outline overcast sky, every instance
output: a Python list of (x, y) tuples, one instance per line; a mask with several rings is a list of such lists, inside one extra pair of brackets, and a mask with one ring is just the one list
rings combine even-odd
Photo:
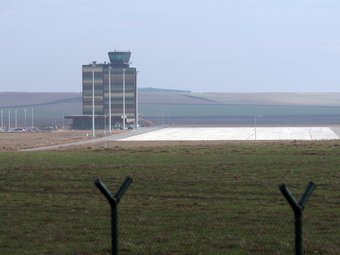
[(139, 70), (138, 86), (183, 89), (200, 92), (207, 91), (232, 92), (340, 92), (340, 0), (334, 0), (180, 0), (95, 0), (0, 0), (0, 72), (1, 76), (0, 91), (81, 91), (81, 65), (94, 60), (99, 62), (108, 61), (107, 52), (111, 50), (130, 50), (132, 54), (132, 65)]

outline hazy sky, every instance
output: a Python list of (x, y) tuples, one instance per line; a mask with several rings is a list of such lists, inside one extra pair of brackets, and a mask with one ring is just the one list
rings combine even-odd
[(99, 62), (108, 61), (107, 52), (111, 50), (130, 50), (132, 54), (132, 65), (139, 70), (138, 85), (142, 87), (152, 87), (186, 89), (195, 91), (250, 92), (340, 92), (340, 0), (334, 0), (160, 0), (95, 0), (0, 0), (0, 72), (1, 76), (0, 91), (81, 91), (81, 65), (94, 60)]

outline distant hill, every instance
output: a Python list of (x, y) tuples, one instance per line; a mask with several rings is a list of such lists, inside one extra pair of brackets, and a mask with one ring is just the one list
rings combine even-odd
[[(229, 105), (276, 105), (309, 106), (340, 106), (340, 93), (191, 93), (190, 91), (182, 90), (163, 89), (151, 88), (141, 88), (139, 91), (139, 104), (183, 104), (196, 105), (200, 104)], [(82, 93), (66, 92), (0, 92), (0, 108), (33, 106), (38, 105), (46, 105), (69, 104), (81, 106), (81, 99)]]
[(139, 94), (138, 98), (139, 104), (181, 104), (179, 105), (186, 104), (215, 104), (218, 102), (216, 102), (212, 99), (198, 96), (194, 96), (190, 93), (154, 93), (149, 93), (139, 92)]
[(190, 95), (195, 97), (213, 101), (220, 104), (252, 105), (280, 105), (303, 106), (340, 106), (340, 93), (226, 93), (207, 92), (203, 93), (191, 93)]
[(150, 87), (146, 88), (139, 88), (138, 91), (142, 93), (191, 93), (191, 91), (189, 90), (177, 90), (171, 89), (155, 88)]
[(81, 103), (81, 99), (82, 93), (66, 92), (0, 92), (0, 107), (4, 108), (5, 107), (15, 107), (20, 106), (22, 107), (27, 106), (42, 105), (46, 105), (64, 103)]
[[(147, 88), (140, 89), (138, 99), (140, 116), (159, 124), (163, 122), (190, 124), (252, 124), (255, 115), (261, 116), (259, 122), (272, 124), (322, 123), (340, 124), (340, 93), (194, 93), (172, 90)], [(82, 114), (82, 102), (81, 93), (72, 93), (68, 92), (60, 93), (0, 92), (0, 107), (5, 127), (11, 121), (13, 127), (15, 113), (17, 113), (19, 127), (23, 126), (26, 109), (29, 124), (34, 109), (34, 125), (44, 126), (54, 124), (63, 125), (68, 123), (63, 116)]]

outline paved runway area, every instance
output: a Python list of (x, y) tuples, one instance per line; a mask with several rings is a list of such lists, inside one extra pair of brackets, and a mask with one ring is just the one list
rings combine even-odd
[(165, 128), (120, 139), (117, 141), (198, 141), (221, 140), (326, 140), (339, 139), (339, 136), (331, 129), (327, 127), (260, 127), (256, 128), (244, 127), (235, 127), (231, 128), (225, 127), (206, 127), (202, 128), (194, 127), (192, 128), (188, 127), (186, 128)]
[(331, 127), (332, 131), (340, 138), (340, 127), (338, 126), (333, 126), (335, 127)]

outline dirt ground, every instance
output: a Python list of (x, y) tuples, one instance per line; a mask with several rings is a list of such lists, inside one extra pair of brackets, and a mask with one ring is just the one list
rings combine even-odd
[[(80, 141), (92, 140), (91, 139), (92, 130), (58, 130), (57, 131), (45, 132), (16, 133), (0, 133), (0, 151), (11, 151), (44, 146), (62, 144)], [(104, 136), (104, 132), (100, 129), (97, 133), (97, 137), (101, 137)], [(123, 131), (115, 130), (111, 132), (119, 133)]]

